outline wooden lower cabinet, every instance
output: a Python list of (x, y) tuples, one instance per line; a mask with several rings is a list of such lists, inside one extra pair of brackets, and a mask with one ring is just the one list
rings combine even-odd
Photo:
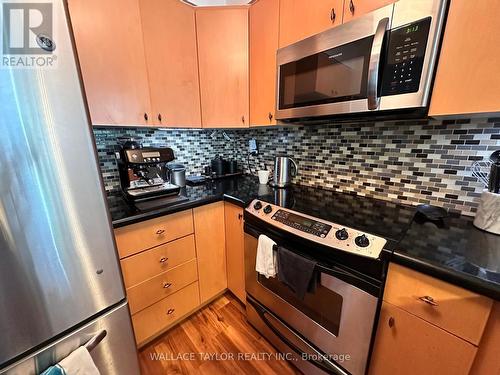
[(369, 371), (369, 375), (400, 375), (442, 374), (465, 375), (469, 373), (477, 350), (475, 346), (387, 302), (383, 302), (373, 354)]
[(201, 303), (204, 303), (222, 292), (227, 288), (226, 259), (225, 233), (224, 222), (224, 201), (214, 203), (195, 208), (193, 211), (199, 278)]
[(147, 341), (166, 330), (176, 323), (182, 318), (198, 307), (200, 303), (198, 282), (195, 282), (168, 297), (160, 301), (132, 316), (132, 320), (136, 339), (138, 346), (142, 345)]
[(194, 235), (190, 235), (179, 239), (153, 248), (135, 255), (125, 258), (120, 261), (124, 279), (125, 287), (128, 288), (143, 282), (153, 277), (170, 270), (192, 259), (196, 258), (196, 253)]
[(500, 349), (500, 301), (496, 301), (496, 302), (492, 309), (485, 331), (481, 340), (475, 360), (471, 371), (471, 375), (481, 375), (500, 374), (500, 355), (499, 357)]
[[(384, 300), (445, 330), (473, 344), (478, 345), (486, 325), (493, 302), (491, 299), (443, 281), (396, 264), (390, 263), (384, 296)], [(432, 298), (432, 303), (425, 302), (425, 298)], [(467, 324), (464, 324), (464, 316), (467, 316)]]
[(226, 202), (224, 207), (225, 213), (225, 227), (226, 249), (227, 271), (227, 287), (241, 302), (245, 303), (246, 298), (245, 285), (244, 251), (243, 208), (237, 206)]
[(127, 289), (127, 295), (129, 299), (129, 305), (132, 315), (143, 309), (180, 290), (190, 284), (198, 280), (196, 259), (192, 259), (191, 261), (187, 262), (159, 275)]
[(119, 228), (114, 230), (117, 245), (120, 258), (121, 259), (139, 252), (168, 242), (188, 235), (193, 233), (193, 221), (192, 210), (187, 210), (168, 215)]

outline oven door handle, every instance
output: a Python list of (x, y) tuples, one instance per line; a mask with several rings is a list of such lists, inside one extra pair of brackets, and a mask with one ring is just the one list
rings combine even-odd
[(380, 64), (385, 35), (389, 22), (389, 18), (385, 17), (379, 21), (374, 37), (372, 45), (369, 63), (367, 91), (368, 107), (369, 110), (374, 110), (378, 109), (380, 102), (380, 98), (378, 94)]
[(338, 278), (347, 282), (350, 284), (356, 285), (361, 282), (364, 285), (369, 285), (373, 288), (380, 288), (380, 286), (374, 283), (370, 283), (369, 280), (364, 279), (352, 273), (342, 269), (334, 266), (332, 267), (327, 267), (323, 265), (319, 264), (315, 267), (318, 271)]
[(283, 342), (289, 347), (303, 358), (307, 358), (306, 360), (315, 366), (330, 374), (341, 375), (347, 375), (349, 374), (325, 358), (323, 361), (316, 360), (306, 357), (309, 355), (303, 351), (296, 345), (287, 338), (275, 327), (267, 320), (266, 313), (290, 331), (295, 336), (312, 350), (319, 353), (318, 351), (310, 345), (292, 329), (271, 312), (265, 309), (251, 299), (247, 298), (247, 302), (251, 304), (267, 327)]

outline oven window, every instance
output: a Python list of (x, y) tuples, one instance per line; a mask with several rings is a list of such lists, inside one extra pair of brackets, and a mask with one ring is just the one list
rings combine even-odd
[(368, 69), (373, 35), (343, 46), (324, 51), (281, 66), (279, 72), (279, 108), (284, 109), (346, 101), (366, 98)]
[[(314, 293), (307, 293), (303, 300), (297, 298), (294, 292), (276, 278), (266, 278), (258, 273), (258, 282), (266, 288), (286, 301), (333, 334), (338, 337), (342, 308), (343, 300), (342, 296), (327, 288), (321, 285), (318, 278), (317, 287)], [(320, 278), (320, 273), (317, 273), (316, 277)]]

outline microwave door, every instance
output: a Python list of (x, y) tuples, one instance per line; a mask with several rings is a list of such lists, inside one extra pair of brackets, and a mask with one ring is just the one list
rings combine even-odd
[(279, 66), (279, 110), (303, 108), (309, 109), (326, 104), (351, 102), (355, 100), (367, 100), (369, 68), (372, 52), (373, 36), (369, 36), (338, 47), (332, 48)]

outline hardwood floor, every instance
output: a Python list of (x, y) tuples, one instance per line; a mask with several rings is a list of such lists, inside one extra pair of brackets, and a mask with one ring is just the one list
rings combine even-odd
[[(299, 374), (301, 373), (285, 361), (273, 358), (269, 359), (269, 354), (275, 354), (276, 350), (246, 321), (244, 307), (231, 293), (227, 293), (221, 297), (194, 314), (186, 320), (143, 348), (140, 352), (140, 360), (142, 375), (176, 374), (204, 374), (208, 375), (223, 374), (266, 374)], [(245, 355), (246, 359), (241, 358)]]

